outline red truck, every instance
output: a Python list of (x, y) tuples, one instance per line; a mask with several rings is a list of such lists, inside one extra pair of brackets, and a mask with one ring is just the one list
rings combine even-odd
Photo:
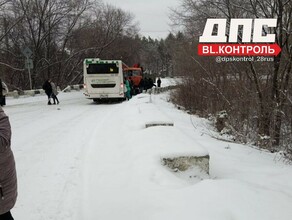
[(134, 94), (137, 94), (141, 92), (140, 89), (140, 83), (143, 77), (143, 68), (138, 65), (140, 64), (136, 64), (132, 66), (134, 67), (129, 67), (125, 65), (124, 65), (123, 69), (124, 77), (129, 80), (132, 84), (134, 88)]

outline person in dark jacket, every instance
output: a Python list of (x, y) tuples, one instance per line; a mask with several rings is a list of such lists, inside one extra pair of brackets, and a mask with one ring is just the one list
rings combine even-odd
[(8, 89), (7, 85), (0, 79), (0, 104), (1, 106), (5, 106), (6, 104), (6, 96), (8, 93), (9, 92)]
[(160, 76), (157, 80), (157, 87), (161, 87), (161, 81)]
[(46, 94), (48, 97), (48, 105), (51, 105), (52, 104), (50, 100), (52, 96), (52, 87), (50, 81), (51, 81), (49, 78), (48, 81), (47, 79), (43, 85), (43, 89), (44, 89)]
[(8, 117), (0, 106), (0, 220), (13, 220), (13, 218), (10, 211), (14, 206), (16, 202), (17, 196), (17, 180), (15, 164), (13, 153), (11, 149), (11, 128), (10, 123)]
[(147, 90), (151, 89), (154, 85), (156, 88), (156, 85), (154, 83), (152, 78), (147, 78), (145, 77), (144, 85), (144, 89), (145, 89), (147, 93)]
[(143, 82), (145, 82), (143, 78), (142, 78), (139, 84), (139, 89), (140, 91), (138, 92), (142, 93), (144, 89), (145, 85), (145, 83)]

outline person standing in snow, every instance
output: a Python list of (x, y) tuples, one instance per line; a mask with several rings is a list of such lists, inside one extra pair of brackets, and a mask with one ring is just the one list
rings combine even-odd
[(161, 87), (161, 81), (160, 76), (157, 80), (157, 87)]
[(49, 79), (44, 82), (46, 83), (44, 83), (42, 88), (46, 91), (45, 92), (48, 97), (48, 105), (51, 105), (51, 101), (50, 101), (52, 94), (52, 87), (50, 81), (50, 79)]
[(144, 88), (146, 91), (147, 93), (147, 90), (151, 89), (154, 85), (156, 88), (156, 86), (153, 81), (153, 79), (149, 77), (150, 78), (146, 78), (145, 76), (144, 84)]
[(8, 89), (7, 85), (0, 79), (0, 105), (2, 106), (6, 105), (6, 96), (8, 93), (9, 92)]
[(125, 91), (127, 100), (129, 100), (131, 97), (131, 88), (129, 80), (128, 81), (125, 77), (124, 82), (124, 84), (126, 88), (126, 90)]
[(57, 94), (58, 96), (57, 88), (54, 82), (50, 81), (50, 82), (52, 89), (52, 98), (54, 103), (52, 104), (56, 104), (56, 100), (58, 105), (59, 103), (59, 99), (58, 101)]
[(149, 79), (146, 77), (145, 76), (144, 83), (144, 89), (147, 93), (147, 91), (149, 88)]
[(0, 220), (13, 220), (13, 218), (10, 211), (14, 206), (16, 202), (17, 196), (17, 180), (15, 164), (13, 153), (11, 149), (11, 128), (8, 116), (4, 112), (0, 106)]
[(142, 93), (143, 93), (144, 88), (145, 86), (144, 82), (145, 82), (143, 78), (142, 78), (139, 84), (139, 92)]

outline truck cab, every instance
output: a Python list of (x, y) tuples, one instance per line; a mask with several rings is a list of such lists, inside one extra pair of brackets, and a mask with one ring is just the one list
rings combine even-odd
[(137, 94), (141, 92), (139, 87), (140, 85), (141, 79), (142, 81), (143, 75), (142, 68), (140, 67), (126, 67), (123, 69), (124, 77), (127, 79), (132, 83), (135, 91), (134, 90), (134, 94)]

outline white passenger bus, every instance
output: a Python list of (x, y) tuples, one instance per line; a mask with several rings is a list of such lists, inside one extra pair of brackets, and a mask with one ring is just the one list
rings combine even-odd
[(84, 95), (89, 99), (93, 99), (93, 101), (97, 102), (104, 99), (118, 99), (123, 100), (125, 99), (124, 90), (124, 81), (122, 64), (122, 60), (101, 60), (98, 58), (88, 58), (84, 60), (83, 70), (84, 74), (84, 86), (85, 90)]

